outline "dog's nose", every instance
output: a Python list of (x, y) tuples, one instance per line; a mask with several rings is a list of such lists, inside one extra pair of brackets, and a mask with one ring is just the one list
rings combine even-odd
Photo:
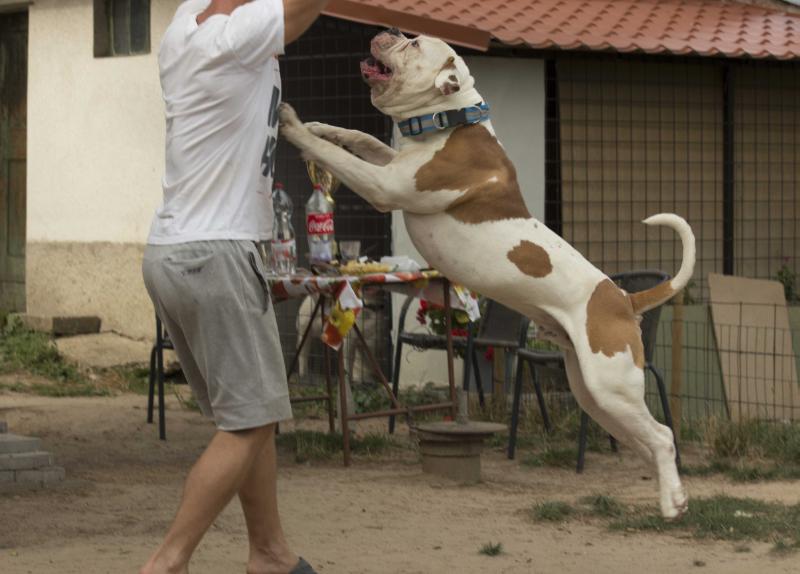
[(394, 36), (401, 36), (402, 34), (398, 28), (394, 27), (393, 27), (386, 30), (387, 33)]

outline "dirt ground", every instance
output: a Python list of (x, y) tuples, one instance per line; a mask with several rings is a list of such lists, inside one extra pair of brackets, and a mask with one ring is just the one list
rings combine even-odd
[[(525, 512), (541, 500), (573, 501), (588, 494), (604, 493), (628, 502), (656, 503), (656, 485), (646, 468), (624, 449), (620, 455), (589, 455), (583, 476), (569, 470), (526, 468), (494, 451), (484, 457), (484, 483), (466, 488), (424, 476), (412, 451), (375, 460), (357, 459), (351, 469), (342, 468), (340, 458), (325, 463), (297, 464), (288, 456), (282, 456), (279, 487), (282, 513), (291, 545), (324, 574), (393, 573), (571, 573), (670, 572), (781, 573), (798, 572), (800, 556), (775, 557), (769, 543), (749, 543), (750, 553), (735, 552), (733, 543), (700, 541), (663, 534), (611, 533), (603, 525), (574, 521), (559, 525), (533, 523)], [(135, 573), (160, 540), (175, 510), (184, 477), (214, 430), (195, 413), (181, 409), (173, 399), (167, 414), (168, 442), (158, 442), (156, 428), (145, 423), (145, 396), (125, 395), (109, 398), (48, 398), (0, 392), (0, 420), (6, 419), (12, 432), (40, 437), (67, 472), (66, 482), (46, 490), (0, 495), (0, 574)], [(244, 522), (239, 505), (231, 504), (215, 523), (201, 545), (190, 568), (193, 574), (243, 573), (247, 549)], [(721, 493), (794, 503), (800, 502), (800, 484), (783, 482), (736, 485), (719, 478), (689, 478), (686, 483), (691, 496)], [(477, 550), (489, 541), (503, 543), (504, 553), (494, 558), (481, 555)], [(310, 428), (319, 423), (299, 421), (301, 427)]]

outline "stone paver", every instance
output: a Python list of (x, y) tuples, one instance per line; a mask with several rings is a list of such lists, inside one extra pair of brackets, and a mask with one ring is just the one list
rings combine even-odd
[(39, 451), (41, 446), (40, 438), (27, 437), (10, 433), (0, 434), (0, 455), (7, 454), (22, 453), (35, 451)]
[(0, 455), (0, 471), (9, 470), (28, 470), (51, 466), (53, 462), (51, 453), (42, 451)]

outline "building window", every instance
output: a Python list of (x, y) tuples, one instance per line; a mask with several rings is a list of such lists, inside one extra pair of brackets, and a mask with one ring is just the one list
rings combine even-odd
[(150, 0), (94, 0), (94, 29), (95, 33), (94, 50), (95, 57), (103, 57), (145, 54), (150, 53)]

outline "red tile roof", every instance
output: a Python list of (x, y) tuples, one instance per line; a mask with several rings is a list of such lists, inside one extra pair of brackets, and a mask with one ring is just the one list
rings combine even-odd
[(490, 36), (503, 44), (541, 49), (586, 50), (683, 54), (712, 56), (791, 59), (800, 57), (800, 14), (728, 0), (545, 0), (333, 0), (325, 12), (331, 15), (378, 25), (396, 26), (408, 32), (436, 34), (451, 42), (479, 49), (487, 49)]

